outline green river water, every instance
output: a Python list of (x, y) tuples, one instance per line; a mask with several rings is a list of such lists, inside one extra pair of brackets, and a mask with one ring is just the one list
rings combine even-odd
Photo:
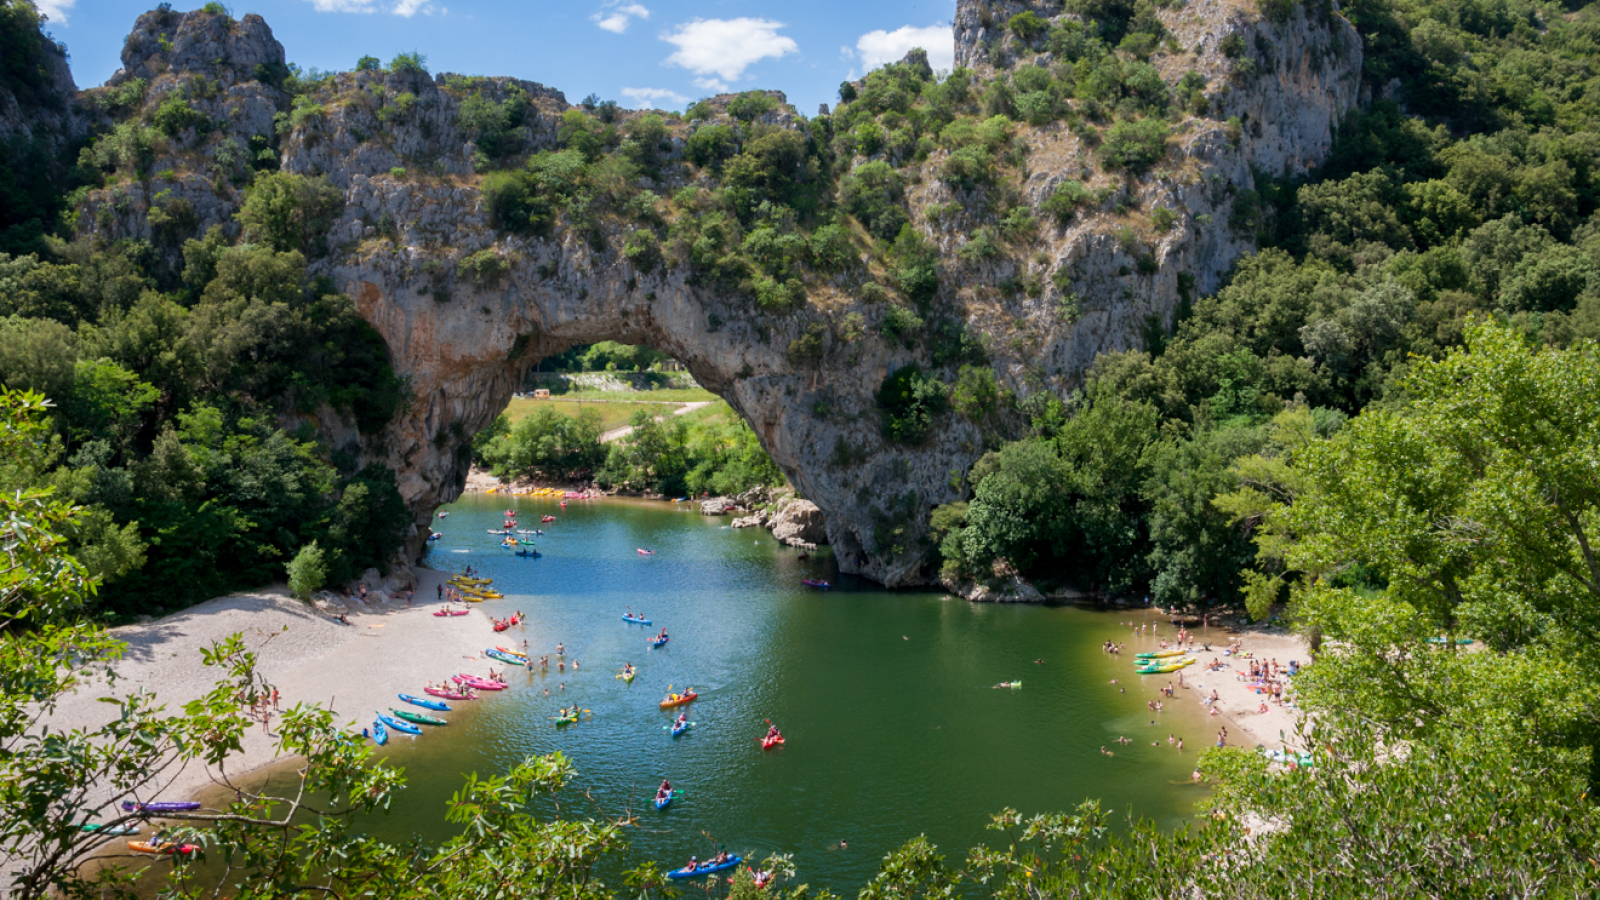
[[(800, 881), (851, 895), (873, 875), (883, 855), (921, 832), (940, 845), (953, 862), (994, 834), (984, 829), (992, 814), (1009, 805), (1027, 813), (1070, 809), (1089, 797), (1109, 808), (1174, 826), (1192, 814), (1201, 792), (1188, 778), (1208, 731), (1200, 709), (1184, 692), (1157, 717), (1146, 708), (1159, 683), (1131, 673), (1131, 653), (1144, 648), (1120, 623), (1143, 614), (1062, 607), (976, 605), (927, 592), (888, 591), (836, 572), (826, 548), (806, 561), (759, 529), (734, 530), (681, 505), (615, 500), (571, 503), (490, 495), (462, 498), (437, 525), (446, 536), (432, 547), (428, 564), (447, 571), (471, 564), (508, 596), (483, 605), (493, 615), (525, 611), (530, 621), (502, 636), (552, 658), (549, 675), (510, 667), (511, 689), (446, 713), (452, 724), (415, 739), (396, 735), (382, 754), (407, 772), (408, 786), (390, 812), (369, 822), (372, 834), (393, 840), (415, 833), (435, 842), (449, 836), (442, 809), (467, 772), (496, 775), (526, 755), (560, 750), (576, 762), (580, 813), (640, 815), (623, 868), (649, 858), (671, 867), (720, 847), (756, 860), (774, 852), (793, 853)], [(542, 559), (512, 558), (488, 533), (513, 503), (527, 524), (546, 511), (559, 517), (538, 540)], [(674, 715), (657, 707), (669, 686), (701, 692), (689, 715), (696, 727), (675, 740), (664, 730)], [(593, 717), (559, 730), (550, 719), (560, 705), (576, 701)], [(663, 777), (685, 793), (660, 813), (649, 802)], [(769, 719), (781, 727), (788, 744), (766, 753), (757, 745)], [(557, 674), (553, 657), (558, 640), (582, 669)], [(665, 625), (672, 638), (666, 648), (650, 649), (644, 640)], [(631, 686), (612, 677), (627, 660), (641, 671)], [(620, 620), (629, 606), (655, 620), (650, 628)], [(1122, 658), (1099, 651), (1107, 639), (1129, 643)], [(803, 588), (807, 576), (835, 582), (829, 593)], [(1186, 739), (1186, 751), (1170, 749), (1166, 737), (1174, 732)], [(997, 690), (992, 685), (1017, 678), (1022, 688)]]

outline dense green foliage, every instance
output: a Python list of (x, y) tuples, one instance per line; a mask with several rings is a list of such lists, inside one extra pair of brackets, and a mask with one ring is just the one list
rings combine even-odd
[(541, 408), (511, 426), (503, 413), (489, 429), (474, 438), (475, 460), (501, 478), (525, 476), (554, 481), (586, 481), (605, 458), (605, 451), (600, 442), (601, 426), (599, 413), (589, 408), (572, 417), (549, 408)]
[(783, 484), (783, 476), (759, 443), (748, 423), (734, 415), (657, 416), (644, 410), (633, 415), (631, 433), (609, 444), (601, 444), (600, 414), (590, 408), (572, 416), (543, 407), (513, 424), (505, 414), (473, 440), (475, 461), (501, 478), (531, 477), (553, 482), (596, 482), (603, 486), (675, 496), (703, 493), (734, 494), (755, 486)]
[[(183, 245), (180, 276), (145, 246), (52, 242), (48, 256), (0, 257), (0, 384), (41, 391), (52, 399), (55, 440), (49, 453), (9, 477), (12, 487), (48, 482), (87, 507), (86, 526), (71, 532), (74, 550), (105, 583), (96, 603), (126, 614), (201, 599), (229, 590), (283, 579), (285, 563), (304, 545), (317, 540), (328, 557), (328, 578), (343, 581), (370, 566), (383, 566), (400, 541), (408, 520), (390, 472), (357, 468), (335, 448), (318, 447), (302, 417), (326, 407), (350, 416), (366, 434), (379, 432), (404, 400), (404, 389), (389, 365), (387, 348), (347, 298), (307, 275), (300, 250), (275, 251), (269, 243), (231, 246), (216, 232)], [(301, 246), (321, 240), (295, 224), (302, 217), (262, 214), (263, 238)]]
[(539, 371), (550, 372), (597, 372), (602, 371), (641, 372), (657, 368), (673, 359), (670, 355), (646, 346), (625, 344), (611, 341), (603, 341), (595, 344), (575, 346), (562, 353), (543, 358), (538, 367)]
[(594, 477), (602, 485), (649, 491), (673, 497), (709, 493), (721, 495), (734, 494), (755, 486), (782, 485), (784, 477), (759, 443), (751, 426), (738, 416), (667, 417), (659, 420), (647, 412), (636, 413), (631, 423), (634, 430), (626, 437), (611, 444), (604, 463)]

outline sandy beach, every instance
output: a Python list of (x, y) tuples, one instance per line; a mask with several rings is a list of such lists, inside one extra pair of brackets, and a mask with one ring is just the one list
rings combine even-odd
[[(1284, 677), (1285, 701), (1281, 705), (1256, 692), (1248, 673), (1251, 660), (1276, 661), (1285, 669), (1293, 659), (1304, 668), (1312, 658), (1304, 638), (1281, 630), (1246, 629), (1231, 634), (1215, 627), (1195, 637), (1196, 648), (1191, 654), (1198, 662), (1182, 670), (1182, 684), (1176, 672), (1147, 687), (1164, 687), (1169, 680), (1175, 688), (1175, 701), (1203, 706), (1214, 690), (1218, 694), (1217, 714), (1206, 717), (1214, 725), (1194, 747), (1214, 746), (1217, 729), (1227, 727), (1229, 746), (1303, 749), (1296, 737), (1300, 711), (1294, 700), (1293, 679)], [(1126, 642), (1125, 656), (1159, 647), (1158, 641), (1175, 638), (1175, 630), (1164, 623), (1156, 638), (1133, 639)], [(1225, 655), (1224, 650), (1236, 641), (1241, 645), (1239, 655)], [(1215, 660), (1223, 666), (1213, 672), (1205, 667)], [(1214, 652), (1199, 650), (1203, 642), (1209, 642)], [(1264, 701), (1267, 711), (1260, 711)]]
[[(202, 664), (200, 650), (235, 633), (242, 634), (246, 647), (257, 654), (259, 673), (280, 692), (280, 707), (286, 710), (299, 703), (314, 703), (332, 710), (355, 730), (370, 726), (376, 711), (400, 705), (397, 692), (421, 693), (426, 680), (438, 681), (458, 672), (484, 674), (507, 666), (482, 657), (483, 648), (527, 639), (520, 625), (503, 634), (494, 634), (489, 615), (504, 617), (515, 611), (504, 600), (472, 605), (469, 616), (435, 618), (435, 590), (449, 574), (420, 568), (384, 580), (392, 588), (414, 581), (415, 606), (375, 589), (365, 603), (355, 599), (325, 610), (298, 600), (281, 588), (221, 597), (151, 622), (112, 629), (112, 635), (128, 645), (123, 659), (114, 666), (120, 679), (112, 691), (103, 680), (90, 681), (60, 705), (48, 723), (53, 728), (92, 728), (112, 720), (117, 709), (98, 698), (144, 690), (154, 693), (170, 712), (210, 690), (220, 675)], [(240, 776), (278, 761), (274, 737), (258, 726), (245, 735), (243, 753), (228, 760), (227, 775)], [(193, 763), (174, 776), (161, 792), (162, 800), (185, 800), (212, 781), (215, 773)], [(349, 625), (335, 618), (345, 610)]]

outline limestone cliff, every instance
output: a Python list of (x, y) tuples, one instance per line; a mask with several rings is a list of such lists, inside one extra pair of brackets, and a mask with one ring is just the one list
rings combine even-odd
[[(912, 346), (881, 333), (889, 305), (864, 288), (881, 274), (882, 259), (869, 253), (847, 271), (807, 275), (804, 302), (786, 313), (765, 312), (746, 293), (717, 288), (671, 252), (660, 266), (633, 265), (621, 250), (640, 224), (617, 215), (577, 228), (562, 222), (546, 236), (515, 235), (494, 227), (480, 191), (482, 155), (460, 120), (466, 98), (527, 97), (530, 111), (514, 136), (523, 154), (556, 146), (565, 99), (558, 91), (513, 79), (469, 79), (411, 71), (339, 73), (293, 96), (283, 90), (284, 54), (261, 18), (155, 12), (141, 16), (123, 54), (123, 70), (103, 92), (143, 78), (146, 109), (180, 89), (214, 127), (185, 131), (158, 145), (147, 177), (109, 185), (83, 200), (80, 231), (99, 238), (154, 237), (180, 213), (188, 231), (232, 225), (248, 170), (266, 154), (285, 171), (324, 176), (344, 193), (344, 210), (330, 232), (331, 255), (315, 264), (350, 295), (386, 340), (413, 399), (383, 435), (365, 436), (328, 414), (318, 421), (330, 443), (393, 467), (418, 524), (408, 552), (419, 553), (433, 509), (459, 495), (468, 467), (468, 439), (497, 416), (538, 358), (600, 339), (645, 344), (670, 353), (750, 421), (763, 444), (804, 496), (821, 508), (841, 568), (896, 586), (930, 579), (922, 536), (930, 507), (960, 498), (961, 474), (1016, 417), (1003, 413), (977, 421), (948, 412), (919, 447), (888, 442), (874, 395), (888, 374), (912, 362), (932, 370), (936, 336)], [(1098, 353), (1139, 346), (1149, 322), (1169, 323), (1183, 295), (1211, 291), (1236, 258), (1252, 249), (1250, 230), (1229, 227), (1237, 198), (1253, 187), (1254, 171), (1292, 175), (1318, 163), (1330, 148), (1333, 126), (1356, 102), (1362, 44), (1331, 6), (1296, 6), (1277, 23), (1228, 0), (1193, 0), (1160, 13), (1172, 39), (1149, 58), (1170, 85), (1192, 70), (1205, 75), (1205, 115), (1179, 115), (1164, 160), (1145, 178), (1125, 178), (1097, 168), (1087, 136), (1062, 122), (1015, 128), (1023, 158), (1014, 177), (1022, 206), (1037, 209), (1064, 179), (1079, 179), (1107, 198), (1061, 227), (1047, 220), (1027, 252), (975, 262), (960, 253), (983, 221), (944, 214), (961, 197), (939, 174), (947, 150), (903, 161), (910, 221), (942, 254), (940, 287), (925, 309), (978, 337), (1001, 385), (1018, 395), (1070, 389)], [(1060, 3), (960, 0), (955, 23), (958, 61), (984, 78), (1051, 61), (1050, 54), (1004, 31), (1004, 22), (1026, 7), (1049, 21), (1064, 18)], [(664, 198), (689, 185), (714, 186), (714, 175), (684, 162), (684, 145), (695, 129), (729, 121), (723, 96), (708, 121), (671, 120), (659, 175), (641, 183)], [(761, 117), (767, 125), (814, 137), (826, 121), (806, 121), (785, 105)], [(1174, 213), (1163, 229), (1150, 220), (1157, 207)], [(801, 338), (814, 340), (812, 352), (791, 352)]]

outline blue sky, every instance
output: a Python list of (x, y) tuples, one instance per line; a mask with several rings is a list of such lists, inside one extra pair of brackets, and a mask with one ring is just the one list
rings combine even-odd
[[(347, 70), (367, 53), (387, 61), (399, 51), (422, 51), (431, 71), (520, 77), (563, 90), (571, 103), (593, 93), (628, 107), (654, 106), (681, 110), (686, 102), (724, 90), (779, 89), (805, 114), (814, 114), (819, 103), (835, 103), (838, 83), (903, 55), (911, 46), (926, 46), (937, 69), (950, 67), (952, 0), (810, 0), (806, 2), (767, 0), (401, 0), (235, 0), (227, 5), (237, 17), (252, 12), (263, 15), (284, 47), (288, 60), (308, 68)], [(47, 31), (67, 44), (79, 88), (103, 84), (119, 67), (122, 42), (138, 15), (156, 3), (120, 0), (35, 0), (50, 20)], [(191, 0), (174, 8), (198, 8), (202, 3)]]

